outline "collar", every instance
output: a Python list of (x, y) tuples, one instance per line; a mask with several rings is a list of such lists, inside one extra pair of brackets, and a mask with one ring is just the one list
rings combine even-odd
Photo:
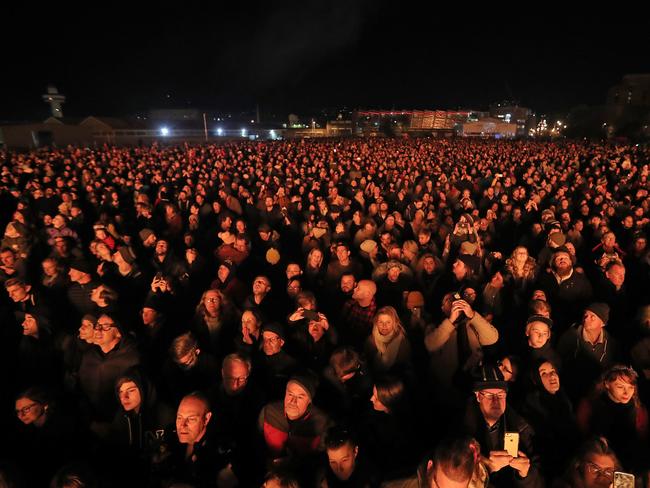
[(580, 326), (579, 331), (579, 335), (582, 341), (593, 346), (600, 344), (603, 344), (605, 341), (605, 332), (604, 328), (602, 328), (599, 335), (597, 339), (594, 343), (589, 342), (585, 337), (584, 332), (584, 326)]
[(570, 279), (573, 275), (574, 271), (573, 266), (570, 272), (567, 276), (563, 278), (558, 275), (555, 271), (552, 271), (552, 273), (556, 280), (558, 284), (560, 284)]

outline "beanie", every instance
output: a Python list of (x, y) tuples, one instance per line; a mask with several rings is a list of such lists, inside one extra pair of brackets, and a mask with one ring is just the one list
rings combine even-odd
[(285, 339), (285, 335), (284, 328), (281, 323), (275, 322), (271, 322), (266, 324), (262, 326), (262, 332), (266, 332), (266, 331), (275, 333), (277, 335), (282, 339)]
[(145, 242), (150, 236), (155, 235), (153, 231), (151, 229), (145, 228), (139, 232), (139, 236), (142, 242)]
[(312, 373), (308, 371), (304, 373), (295, 374), (289, 379), (289, 383), (296, 383), (305, 390), (313, 401), (318, 385), (318, 380), (317, 376)]
[(458, 257), (459, 260), (462, 261), (465, 266), (472, 270), (474, 274), (477, 274), (480, 270), (481, 261), (479, 257), (471, 255), (465, 254), (460, 254)]
[(128, 246), (122, 246), (118, 248), (118, 251), (125, 262), (129, 263), (127, 264), (132, 264), (136, 261), (136, 257), (132, 249)]
[(586, 310), (590, 311), (599, 317), (605, 325), (609, 319), (610, 307), (605, 303), (595, 302), (586, 307)]
[(70, 268), (81, 272), (87, 274), (93, 274), (93, 268), (89, 262), (82, 258), (77, 258), (70, 264)]
[(378, 245), (377, 244), (374, 240), (366, 239), (361, 243), (360, 248), (362, 252), (368, 253), (372, 252)]
[(553, 325), (553, 321), (549, 318), (542, 315), (538, 315), (536, 314), (529, 317), (526, 322), (526, 325), (530, 324), (534, 322), (540, 322), (545, 323), (551, 329)]

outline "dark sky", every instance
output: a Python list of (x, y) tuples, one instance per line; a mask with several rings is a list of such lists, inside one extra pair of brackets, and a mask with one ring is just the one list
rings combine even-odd
[(520, 10), (477, 9), (468, 2), (427, 2), (425, 8), (418, 3), (359, 0), (333, 0), (282, 2), (179, 2), (169, 7), (152, 4), (145, 7), (135, 0), (125, 4), (106, 2), (94, 7), (54, 7), (39, 9), (29, 2), (20, 2), (24, 6), (5, 7), (0, 31), (2, 67), (0, 99), (0, 121), (46, 117), (49, 110), (40, 97), (48, 83), (54, 83), (68, 98), (63, 110), (67, 116), (124, 115), (165, 107), (192, 107), (227, 111), (252, 110), (258, 102), (263, 113), (310, 112), (326, 106), (447, 109), (460, 107), (482, 109), (498, 99), (513, 98), (541, 113), (563, 112), (579, 104), (602, 104), (608, 89), (627, 73), (650, 73), (650, 20), (639, 8), (617, 3), (617, 13), (585, 11), (578, 16), (548, 3), (520, 3)]

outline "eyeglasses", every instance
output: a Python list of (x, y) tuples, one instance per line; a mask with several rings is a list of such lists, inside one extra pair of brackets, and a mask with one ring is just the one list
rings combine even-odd
[(614, 473), (614, 469), (610, 468), (603, 468), (591, 462), (585, 462), (585, 467), (588, 472), (593, 475), (597, 477), (604, 477), (608, 479), (613, 479)]
[(111, 322), (112, 323), (99, 323), (98, 321), (98, 323), (94, 325), (93, 329), (96, 330), (109, 331), (110, 329), (115, 327), (115, 324)]
[(205, 302), (212, 303), (218, 303), (220, 302), (219, 298), (213, 297), (215, 298), (207, 298), (206, 297)]
[(481, 397), (491, 401), (496, 399), (501, 400), (505, 399), (507, 395), (507, 393), (506, 392), (494, 393), (489, 393), (481, 391), (480, 390), (479, 394)]
[(18, 417), (24, 416), (30, 413), (33, 408), (39, 404), (35, 402), (22, 408), (16, 410), (16, 413)]

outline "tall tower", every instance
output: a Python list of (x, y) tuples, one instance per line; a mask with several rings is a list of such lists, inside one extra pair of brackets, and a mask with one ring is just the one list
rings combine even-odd
[(61, 106), (65, 101), (66, 97), (58, 92), (57, 88), (53, 85), (48, 85), (46, 94), (42, 95), (43, 100), (50, 105), (51, 111), (52, 116), (58, 118), (63, 118), (63, 114)]

